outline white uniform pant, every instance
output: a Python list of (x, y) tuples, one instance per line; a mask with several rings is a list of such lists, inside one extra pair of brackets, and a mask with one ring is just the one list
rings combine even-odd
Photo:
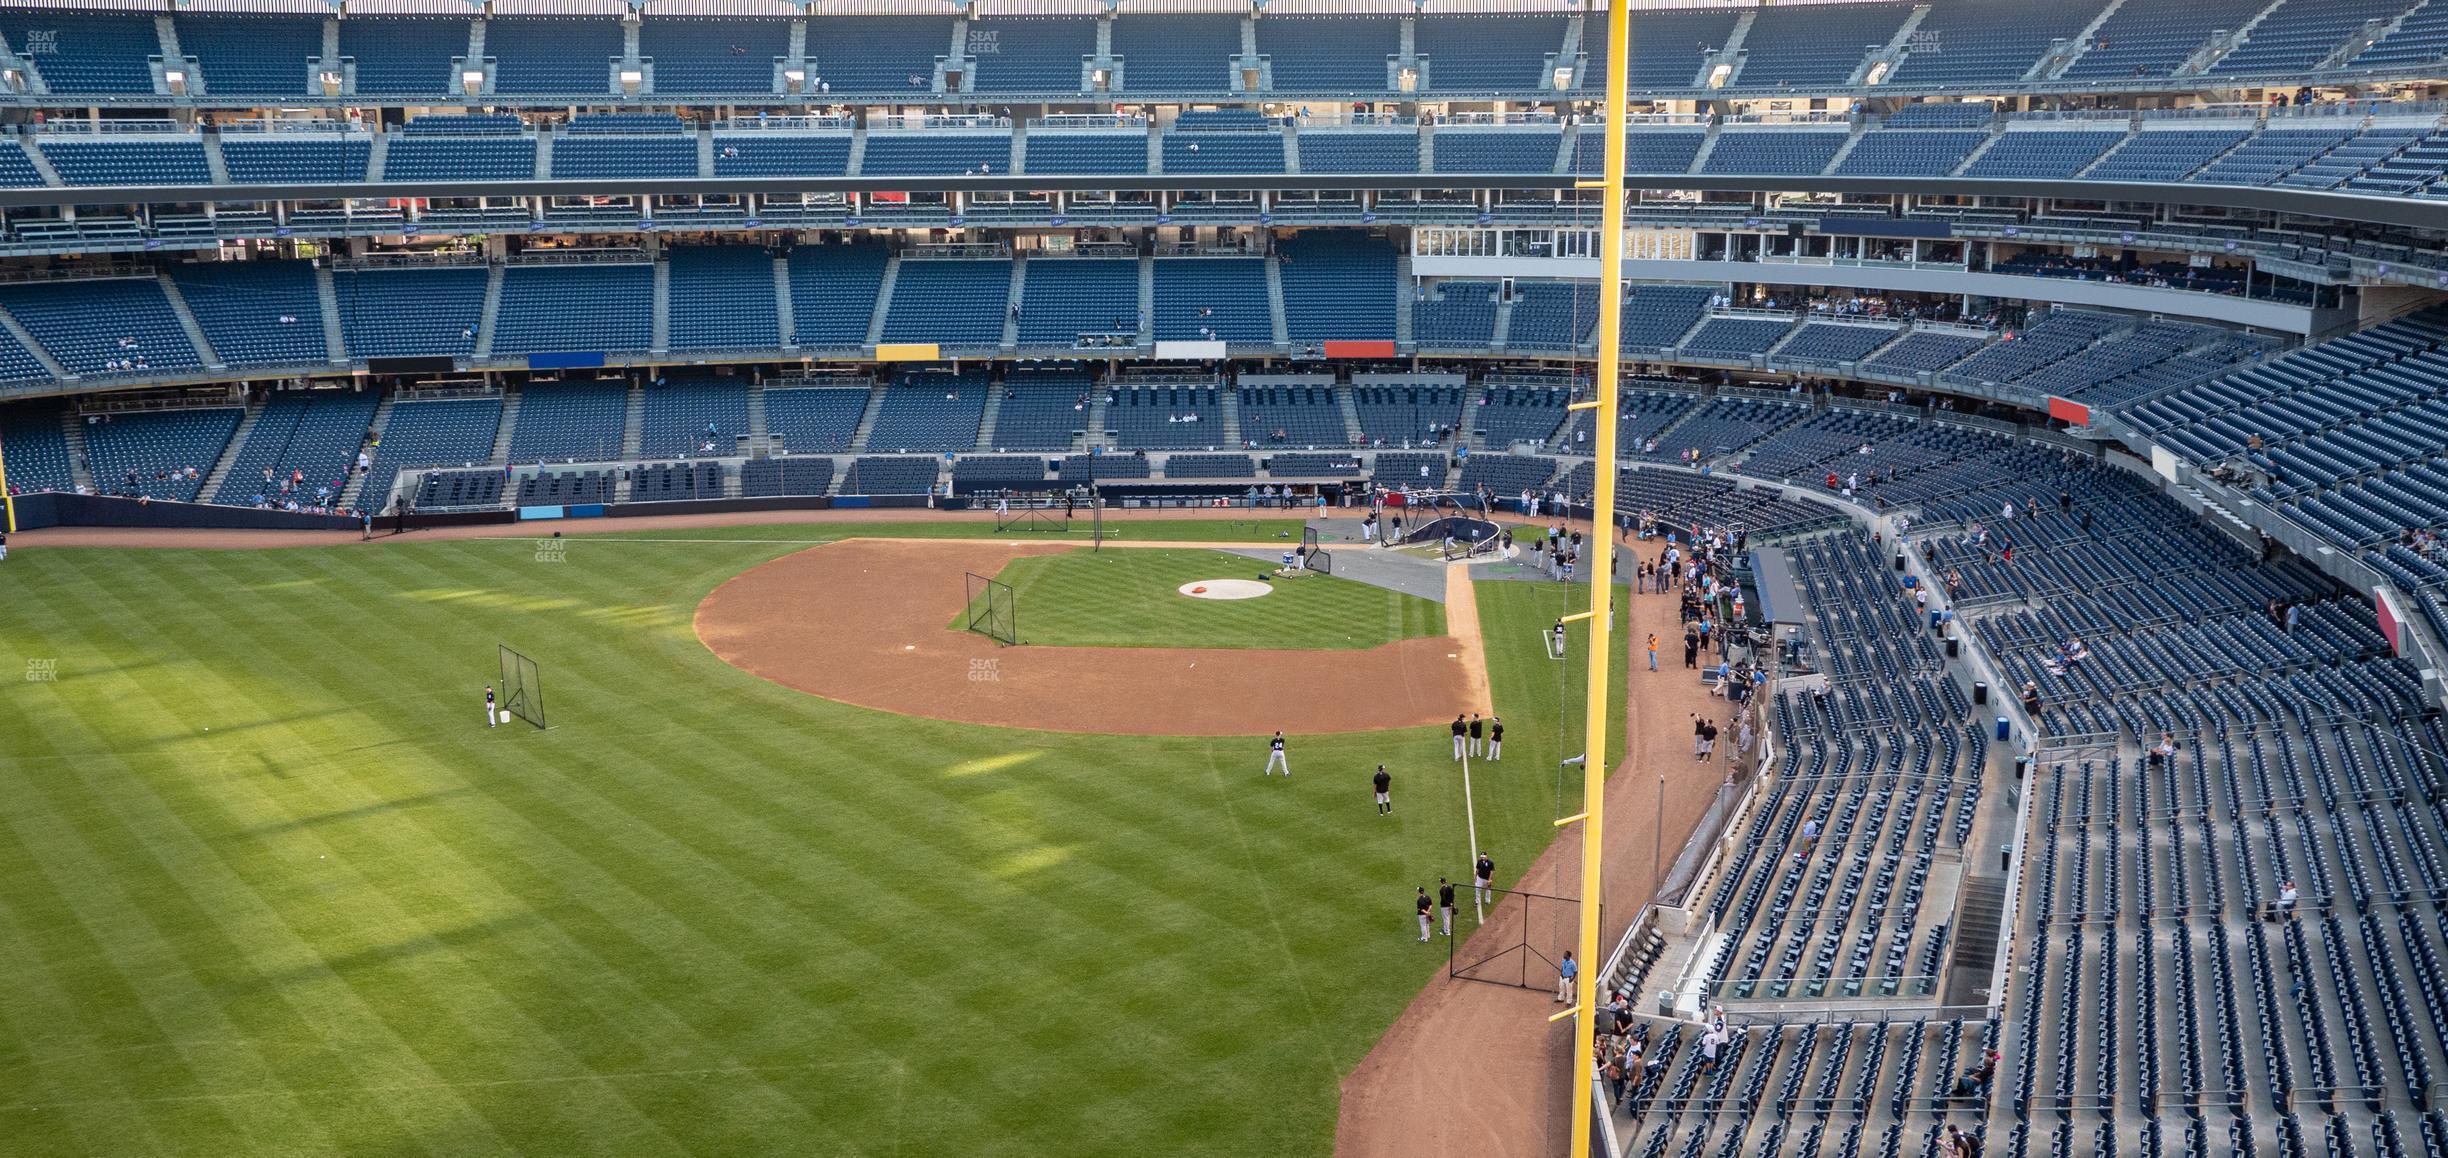
[(1453, 736), (1454, 759), (1458, 761), (1464, 757), (1465, 751), (1465, 737), (1458, 734)]
[(1492, 762), (1499, 760), (1501, 756), (1501, 740), (1491, 740), (1488, 746), (1487, 759)]
[(1453, 906), (1440, 906), (1440, 911), (1442, 922), (1442, 931), (1445, 936), (1450, 937), (1451, 933), (1454, 910)]
[(494, 704), (488, 703), (485, 708), (485, 717), (488, 728), (498, 726), (498, 715)]
[(1420, 930), (1419, 940), (1423, 942), (1430, 940), (1430, 919), (1428, 913), (1424, 911), (1418, 913), (1418, 919)]
[(1272, 775), (1276, 769), (1280, 767), (1286, 776), (1290, 775), (1287, 756), (1284, 750), (1271, 750), (1264, 774)]
[(1486, 905), (1490, 900), (1490, 882), (1485, 878), (1478, 878), (1475, 882), (1475, 899), (1481, 905)]

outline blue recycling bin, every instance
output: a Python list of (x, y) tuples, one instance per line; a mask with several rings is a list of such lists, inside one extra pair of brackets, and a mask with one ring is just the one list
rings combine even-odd
[(1996, 739), (2001, 742), (2009, 741), (2011, 733), (2011, 726), (2009, 717), (2001, 715), (1996, 718)]

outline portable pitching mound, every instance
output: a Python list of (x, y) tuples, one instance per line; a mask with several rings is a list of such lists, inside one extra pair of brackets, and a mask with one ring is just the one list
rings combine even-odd
[(1258, 598), (1270, 594), (1273, 588), (1266, 582), (1244, 579), (1212, 579), (1186, 583), (1177, 588), (1178, 593), (1191, 598), (1228, 601)]

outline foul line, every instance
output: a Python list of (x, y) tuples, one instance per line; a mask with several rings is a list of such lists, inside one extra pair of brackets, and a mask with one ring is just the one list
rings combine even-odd
[(1475, 832), (1475, 813), (1470, 778), (1470, 758), (1466, 745), (1462, 761), (1463, 780), (1469, 848), (1468, 862), (1472, 867), (1474, 907), (1476, 921), (1484, 923), (1484, 906), (1481, 900), (1481, 891), (1478, 885), (1476, 864), (1480, 851)]
[(747, 1076), (756, 1074), (835, 1069), (863, 1062), (837, 1060), (807, 1063), (617, 1072), (453, 1081), (444, 1080), (365, 1086), (268, 1087), (259, 1089), (165, 1096), (86, 1099), (0, 1104), (0, 1114), (38, 1110), (100, 1106), (200, 1102), (327, 1095), (353, 1096), (369, 1094), (531, 1085), (718, 1076)]

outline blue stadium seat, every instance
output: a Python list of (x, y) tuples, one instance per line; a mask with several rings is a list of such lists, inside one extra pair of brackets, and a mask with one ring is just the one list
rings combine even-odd
[(510, 463), (524, 464), (554, 461), (609, 461), (621, 457), (630, 388), (621, 379), (581, 380), (562, 382), (534, 382), (524, 388), (508, 454)]
[(1083, 334), (1136, 334), (1139, 324), (1139, 263), (1135, 260), (1033, 257), (1026, 272), (1017, 339), (1025, 345), (1072, 347)]
[(860, 347), (865, 343), (889, 255), (883, 247), (871, 245), (800, 246), (792, 251), (788, 262), (792, 288), (796, 344), (802, 349), (835, 349)]
[(354, 92), (371, 96), (445, 95), (461, 92), (453, 61), (465, 57), (471, 40), (470, 19), (433, 17), (383, 18), (346, 15), (339, 22), (341, 55), (354, 61)]
[[(202, 364), (157, 281), (151, 278), (117, 278), (0, 286), (0, 302), (69, 373), (84, 376), (201, 369)], [(135, 369), (106, 370), (108, 363), (138, 363)]]
[(972, 90), (989, 93), (1076, 94), (1084, 91), (1082, 60), (1095, 58), (1099, 31), (1095, 18), (1065, 17), (975, 19), (966, 24), (964, 47), (975, 68)]
[(275, 16), (198, 15), (193, 13), (176, 16), (174, 23), (182, 51), (196, 58), (202, 82), (201, 91), (208, 96), (303, 97), (321, 90), (313, 85), (323, 48), (323, 19)]
[(488, 19), (485, 28), (485, 55), (495, 61), (494, 92), (507, 95), (606, 97), (614, 91), (612, 67), (625, 53), (626, 34), (618, 20), (518, 17)]
[(260, 411), (243, 444), (237, 450), (212, 502), (247, 506), (271, 500), (294, 472), (304, 474), (292, 496), (303, 505), (318, 491), (329, 491), (325, 499), (336, 499), (347, 482), (380, 400), (377, 391), (358, 389), (285, 391), (274, 394)]
[[(650, 383), (643, 389), (639, 428), (639, 452), (649, 458), (685, 458), (703, 455), (727, 456), (734, 453), (736, 437), (750, 432), (750, 410), (745, 379), (702, 371), (668, 373), (660, 383)], [(703, 448), (709, 441), (715, 447), (710, 453)]]
[(0, 449), (5, 451), (9, 487), (18, 494), (73, 490), (74, 480), (70, 455), (62, 424), (64, 407), (56, 400), (39, 400), (0, 407)]
[(1559, 131), (1551, 127), (1536, 126), (1516, 129), (1437, 128), (1433, 135), (1434, 169), (1439, 173), (1553, 173), (1559, 150)]
[(923, 176), (979, 173), (1004, 174), (1011, 172), (1011, 136), (1006, 132), (985, 133), (958, 131), (870, 131), (859, 171), (864, 175)]
[(306, 133), (223, 134), (220, 146), (226, 170), (232, 183), (296, 184), (300, 183), (364, 181), (367, 173), (372, 138), (364, 134)]
[[(96, 489), (103, 494), (192, 502), (245, 416), (242, 407), (221, 407), (111, 413), (85, 425), (86, 448)], [(192, 479), (184, 477), (190, 467), (197, 476)]]
[(312, 265), (302, 261), (258, 260), (184, 263), (171, 268), (171, 277), (222, 364), (233, 366), (283, 365), (288, 366), (320, 365), (328, 361), (321, 302)]
[(809, 88), (821, 82), (836, 94), (921, 94), (932, 91), (935, 61), (950, 51), (953, 21), (947, 16), (818, 15), (807, 20), (806, 52), (810, 62)]
[(1158, 341), (1193, 341), (1211, 338), (1236, 343), (1272, 343), (1273, 335), (1263, 258), (1216, 257), (1212, 258), (1159, 258), (1154, 261), (1154, 331)]
[(1548, 62), (1561, 51), (1567, 19), (1549, 15), (1422, 15), (1414, 20), (1414, 53), (1427, 61), (1425, 88), (1438, 93), (1553, 91)]
[(1135, 95), (1220, 93), (1228, 90), (1241, 49), (1241, 15), (1125, 14), (1111, 22), (1110, 49), (1121, 65), (1121, 90)]
[(1278, 244), (1288, 336), (1294, 341), (1327, 340), (1391, 340), (1395, 335), (1395, 251), (1387, 240), (1354, 232), (1306, 231), (1284, 238)]
[(1148, 168), (1148, 138), (1144, 130), (1084, 131), (1039, 130), (1033, 127), (1028, 132), (1024, 165), (1026, 173), (1058, 175), (1113, 175), (1146, 173)]
[(93, 13), (44, 8), (0, 8), (0, 34), (16, 54), (32, 63), (52, 93), (109, 95), (152, 94), (156, 91), (149, 60), (162, 54), (161, 42), (150, 13)]
[(1401, 21), (1386, 17), (1263, 16), (1255, 20), (1258, 52), (1270, 60), (1273, 91), (1287, 94), (1351, 96), (1389, 91), (1388, 59), (1400, 53)]
[(871, 397), (867, 388), (826, 388), (767, 389), (764, 393), (768, 435), (781, 438), (785, 447), (795, 454), (848, 451)]
[(714, 174), (727, 177), (805, 176), (845, 176), (852, 144), (851, 133), (801, 133), (774, 131), (717, 133), (714, 137)]
[[(378, 444), (371, 451), (372, 463), (358, 497), (359, 508), (378, 511), (389, 509), (389, 498), (400, 470), (473, 465), (481, 467), (489, 457), (497, 437), (504, 402), (498, 395), (485, 397), (418, 400), (403, 398), (395, 400)], [(502, 472), (488, 471), (497, 478)]]
[(999, 346), (1007, 314), (1012, 267), (1010, 260), (946, 260), (906, 259), (901, 263), (885, 320), (882, 341), (927, 343), (970, 348)]
[(72, 136), (53, 134), (38, 138), (37, 146), (66, 185), (85, 186), (177, 184), (194, 185), (211, 184), (211, 176), (200, 137), (145, 135)]
[(674, 246), (665, 251), (669, 267), (669, 345), (672, 350), (769, 350), (781, 347), (773, 256), (762, 247), (742, 245)]
[(1306, 173), (1413, 173), (1420, 170), (1419, 139), (1416, 130), (1384, 131), (1359, 131), (1312, 129), (1300, 132), (1299, 143), (1302, 171)]
[(489, 278), (484, 267), (454, 268), (371, 271), (335, 270), (333, 275), (336, 307), (348, 352), (353, 358), (472, 355)]
[(498, 356), (562, 352), (625, 351), (646, 349), (651, 343), (653, 323), (653, 268), (647, 263), (624, 264), (515, 264), (505, 268), (491, 352)]
[(789, 55), (790, 21), (766, 19), (719, 19), (655, 16), (642, 20), (638, 32), (640, 58), (651, 61), (653, 93), (660, 95), (770, 94), (776, 89), (774, 62)]

